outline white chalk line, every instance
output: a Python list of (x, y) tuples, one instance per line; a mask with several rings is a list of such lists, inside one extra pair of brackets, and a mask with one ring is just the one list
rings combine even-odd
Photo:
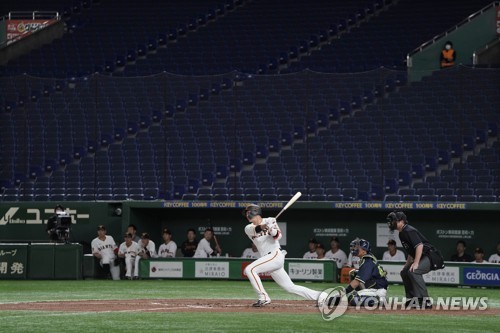
[(72, 311), (52, 313), (47, 311), (41, 310), (14, 310), (17, 311), (23, 311), (23, 315), (1, 316), (0, 318), (17, 318), (21, 317), (26, 318), (27, 315), (26, 312), (38, 312), (35, 314), (31, 314), (30, 317), (51, 317), (83, 315), (90, 315), (114, 313), (140, 312), (148, 312), (152, 311), (165, 310), (165, 308), (148, 308), (144, 309), (124, 310), (120, 310), (112, 311), (114, 310), (104, 311), (80, 311), (72, 312)]

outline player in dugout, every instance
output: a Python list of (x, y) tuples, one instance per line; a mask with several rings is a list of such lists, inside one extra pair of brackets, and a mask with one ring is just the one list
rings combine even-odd
[(91, 244), (92, 252), (93, 256), (99, 259), (100, 266), (105, 270), (105, 272), (110, 274), (113, 280), (120, 280), (120, 269), (118, 265), (117, 266), (115, 261), (116, 257), (116, 253), (118, 252), (118, 248), (112, 236), (106, 235), (106, 229), (104, 225), (99, 225), (97, 229), (98, 237), (92, 240)]
[(198, 245), (198, 241), (196, 239), (196, 232), (193, 228), (189, 228), (187, 231), (187, 238), (181, 245), (181, 251), (183, 256), (186, 257), (193, 257), (196, 251)]

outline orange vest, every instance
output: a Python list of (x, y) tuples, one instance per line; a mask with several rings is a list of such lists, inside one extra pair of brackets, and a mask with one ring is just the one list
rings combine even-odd
[(454, 56), (455, 51), (452, 49), (448, 50), (442, 50), (442, 56), (443, 60), (441, 62), (441, 67), (447, 67), (454, 66), (453, 56)]

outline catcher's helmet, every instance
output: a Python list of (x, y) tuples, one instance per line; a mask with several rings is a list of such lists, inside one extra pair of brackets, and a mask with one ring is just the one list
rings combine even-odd
[(247, 206), (243, 212), (243, 214), (247, 219), (251, 219), (256, 216), (258, 215), (262, 216), (262, 212), (261, 208), (257, 205), (253, 204), (251, 204)]
[(371, 248), (370, 243), (366, 240), (357, 238), (350, 242), (350, 251), (353, 256), (358, 256), (359, 254), (359, 248), (365, 249), (364, 250), (368, 253), (372, 252), (371, 251)]
[(407, 219), (405, 214), (401, 211), (394, 211), (390, 213), (389, 213), (387, 217), (387, 222), (388, 226), (391, 231), (394, 231), (396, 228), (397, 223), (402, 220), (406, 223), (407, 223)]

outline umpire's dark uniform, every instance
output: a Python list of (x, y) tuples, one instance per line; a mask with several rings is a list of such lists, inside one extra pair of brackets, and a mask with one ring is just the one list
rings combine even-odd
[(422, 246), (422, 253), (419, 261), (417, 267), (410, 271), (410, 269), (414, 263), (409, 260), (401, 271), (401, 275), (405, 289), (406, 297), (410, 303), (416, 305), (414, 301), (418, 301), (418, 306), (424, 308), (431, 308), (432, 306), (429, 302), (428, 293), (423, 276), (431, 270), (443, 269), (444, 265), (442, 256), (417, 229), (407, 224), (407, 219), (405, 214), (400, 211), (390, 213), (387, 217), (387, 222), (391, 231), (399, 230), (399, 238), (409, 258), (415, 259), (418, 246)]
[(429, 253), (432, 248), (432, 246), (426, 238), (415, 228), (407, 224), (405, 224), (399, 234), (399, 238), (407, 254), (413, 258), (415, 258), (417, 245), (418, 247), (421, 243), (423, 246), (422, 254), (419, 263), (418, 268), (412, 271), (408, 271), (413, 263), (406, 264), (401, 272), (401, 275), (405, 289), (406, 297), (409, 298), (418, 298), (420, 302), (424, 297), (428, 298), (428, 291), (423, 276), (431, 270), (431, 263), (429, 257)]

